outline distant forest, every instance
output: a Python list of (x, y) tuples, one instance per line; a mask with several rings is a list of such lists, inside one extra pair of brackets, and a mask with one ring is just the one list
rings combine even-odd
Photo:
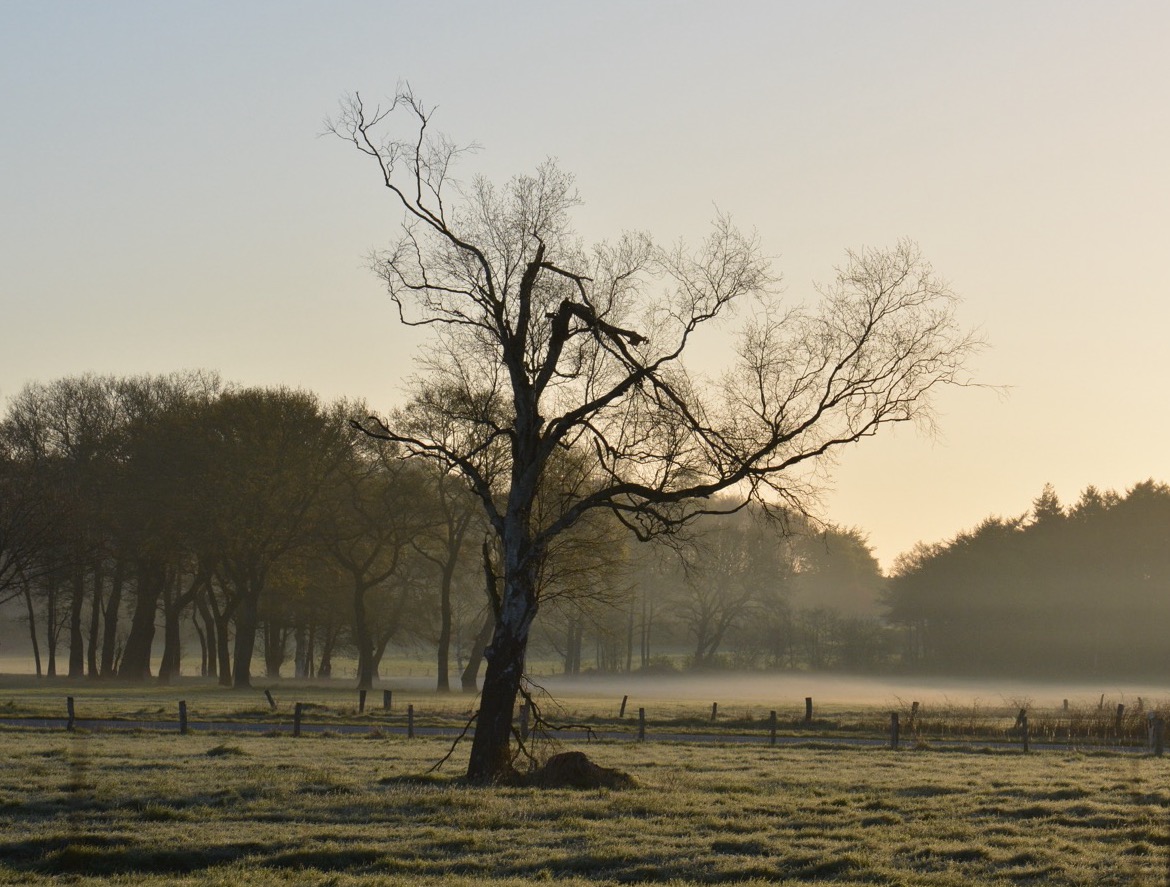
[[(0, 633), (8, 647), (19, 633), (37, 674), (170, 680), (185, 670), (245, 688), (260, 669), (266, 677), (330, 677), (340, 659), (360, 686), (372, 686), (391, 651), (431, 657), (440, 689), (475, 687), (494, 624), (499, 564), (477, 502), (458, 483), (353, 427), (369, 411), (359, 402), (322, 403), (308, 391), (228, 385), (211, 372), (128, 378), (82, 376), (29, 385), (9, 402), (0, 425)], [(861, 530), (826, 525), (791, 511), (769, 520), (752, 507), (726, 517), (701, 517), (668, 543), (640, 543), (614, 519), (595, 517), (561, 539), (542, 564), (536, 650), (568, 673), (734, 668), (1057, 676), (1162, 675), (1170, 664), (1164, 628), (1170, 605), (1170, 487), (1147, 480), (1122, 495), (1089, 489), (1068, 509), (1048, 487), (1025, 515), (990, 519), (946, 542), (915, 547), (884, 578)], [(590, 483), (569, 449), (542, 497)]]
[(1170, 668), (1170, 486), (1147, 479), (1123, 495), (1087, 488), (1072, 507), (1063, 507), (1052, 487), (1046, 487), (1027, 514), (1012, 518), (990, 518), (946, 543), (919, 546), (898, 559), (885, 596), (885, 619), (906, 632), (901, 660), (905, 668), (932, 672), (1037, 676), (1166, 676)]

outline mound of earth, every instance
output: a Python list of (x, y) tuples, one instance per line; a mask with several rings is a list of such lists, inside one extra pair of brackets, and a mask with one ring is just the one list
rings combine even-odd
[(574, 751), (556, 754), (548, 759), (543, 766), (529, 774), (526, 780), (528, 784), (542, 788), (611, 789), (633, 788), (638, 784), (629, 774), (616, 769), (601, 767), (590, 760), (584, 753)]

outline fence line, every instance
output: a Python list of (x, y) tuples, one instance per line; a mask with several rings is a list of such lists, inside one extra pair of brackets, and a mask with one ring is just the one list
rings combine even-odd
[[(1099, 704), (1100, 717), (1090, 718), (1065, 706), (1052, 714), (1021, 707), (1010, 729), (995, 726), (1005, 720), (1002, 714), (989, 712), (980, 725), (973, 711), (947, 709), (935, 715), (915, 700), (908, 709), (908, 720), (902, 721), (902, 711), (890, 711), (887, 733), (889, 749), (898, 751), (908, 735), (914, 747), (989, 745), (1029, 752), (1035, 745), (1046, 748), (1110, 748), (1127, 751), (1147, 750), (1156, 757), (1164, 756), (1165, 716), (1157, 710), (1142, 713), (1141, 701), (1127, 718), (1124, 703), (1109, 711)], [(881, 727), (846, 727), (821, 719), (816, 730), (811, 730), (812, 697), (805, 698), (804, 718), (787, 721), (790, 734), (780, 738), (780, 719), (776, 709), (771, 709), (767, 718), (755, 721), (748, 712), (740, 721), (719, 713), (719, 702), (712, 703), (709, 719), (700, 716), (649, 721), (647, 706), (639, 706), (636, 727), (632, 732), (623, 716), (629, 696), (625, 695), (617, 719), (595, 716), (591, 724), (560, 734), (571, 738), (644, 741), (651, 738), (673, 741), (760, 742), (772, 746), (812, 741), (842, 744), (879, 744)], [(288, 721), (192, 720), (186, 700), (178, 701), (177, 721), (132, 721), (121, 719), (85, 718), (77, 703), (84, 697), (66, 696), (64, 727), (69, 732), (83, 726), (100, 730), (133, 729), (177, 730), (186, 736), (191, 730), (279, 733)], [(363, 730), (407, 735), (452, 735), (459, 730), (442, 722), (444, 713), (432, 712), (430, 725), (416, 724), (416, 706), (408, 703), (404, 717), (390, 715), (392, 697), (390, 689), (383, 694), (383, 715), (367, 715), (364, 723), (324, 720), (308, 724), (305, 719), (309, 706), (298, 700), (293, 707), (292, 736), (299, 737), (305, 732), (357, 733)], [(52, 728), (63, 719), (0, 717), (0, 727)], [(525, 701), (517, 714), (521, 738), (529, 738), (531, 710)], [(365, 714), (365, 690), (359, 693), (358, 712)], [(270, 691), (263, 691), (272, 711), (278, 707)]]

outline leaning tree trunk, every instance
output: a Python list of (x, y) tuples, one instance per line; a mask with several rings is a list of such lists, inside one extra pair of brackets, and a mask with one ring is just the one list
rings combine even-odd
[(511, 736), (514, 710), (523, 674), (527, 642), (527, 630), (520, 634), (501, 624), (486, 654), (487, 664), (482, 691), (480, 708), (469, 761), (467, 776), (472, 783), (494, 783), (509, 775), (511, 768)]
[(200, 677), (207, 677), (209, 673), (209, 648), (208, 637), (200, 623), (198, 612), (193, 609), (191, 615), (191, 623), (195, 630), (200, 646)]
[(29, 585), (26, 580), (23, 586), (22, 591), (26, 605), (31, 644), (33, 650), (35, 666), (35, 673), (38, 678), (42, 677), (42, 666), (39, 642), (37, 636), (37, 629), (33, 602)]
[(127, 638), (118, 673), (120, 680), (142, 681), (150, 676), (151, 657), (158, 603), (160, 597), (168, 580), (166, 567), (155, 561), (144, 561), (138, 565), (136, 586), (135, 609), (129, 634)]
[(461, 676), (461, 687), (464, 692), (473, 693), (478, 692), (478, 673), (483, 660), (486, 648), (492, 638), (496, 623), (496, 616), (489, 610), (484, 621), (474, 640), (468, 655), (468, 660)]
[(514, 711), (523, 676), (530, 628), (537, 611), (535, 571), (529, 558), (526, 564), (513, 546), (506, 546), (506, 558), (512, 563), (505, 566), (504, 594), (494, 637), (485, 654), (487, 663), (475, 733), (470, 754), (467, 776), (472, 783), (494, 783), (511, 775), (511, 736)]
[(380, 668), (390, 641), (394, 634), (393, 630), (383, 631), (378, 638), (373, 653), (371, 661), (371, 676), (374, 681), (380, 679)]
[(326, 627), (325, 636), (323, 641), (320, 662), (317, 672), (318, 677), (324, 679), (331, 679), (332, 675), (332, 654), (339, 632), (335, 626), (330, 625)]

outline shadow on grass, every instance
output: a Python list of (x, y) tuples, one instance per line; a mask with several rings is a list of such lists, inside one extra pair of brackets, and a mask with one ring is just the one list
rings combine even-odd
[(0, 857), (8, 868), (18, 871), (50, 875), (112, 876), (117, 875), (174, 875), (187, 874), (253, 857), (259, 866), (272, 869), (306, 869), (353, 872), (368, 870), (384, 855), (379, 851), (359, 848), (346, 849), (332, 848), (310, 849), (289, 845), (275, 847), (255, 842), (232, 843), (199, 848), (167, 849), (135, 847), (126, 838), (92, 835), (73, 837), (56, 837), (0, 844)]

